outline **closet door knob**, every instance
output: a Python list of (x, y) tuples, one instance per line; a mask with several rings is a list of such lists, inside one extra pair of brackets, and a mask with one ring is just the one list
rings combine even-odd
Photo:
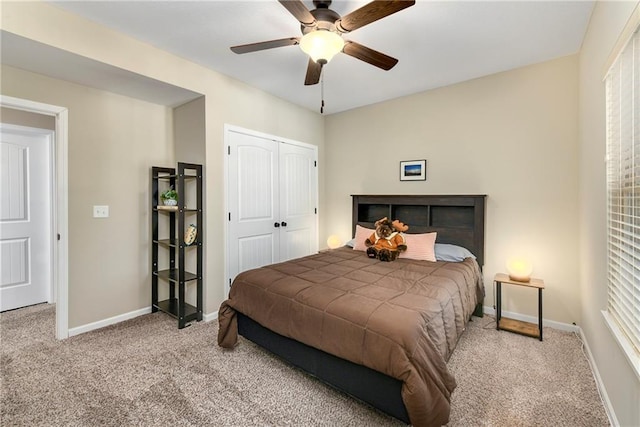
[(283, 221), (282, 223), (281, 221), (281, 225), (284, 227), (288, 226), (287, 225), (287, 223)]
[(280, 227), (280, 223), (276, 222), (274, 223), (274, 227)]

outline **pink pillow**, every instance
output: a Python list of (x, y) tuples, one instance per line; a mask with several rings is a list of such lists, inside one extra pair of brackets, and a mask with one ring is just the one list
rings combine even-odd
[(436, 262), (435, 251), (435, 244), (437, 233), (433, 231), (432, 233), (418, 234), (404, 234), (407, 246), (407, 251), (400, 253), (400, 258), (405, 258), (417, 260), (422, 260)]
[(365, 244), (365, 240), (371, 236), (374, 231), (373, 229), (368, 229), (359, 225), (356, 225), (356, 228), (354, 240), (354, 245), (353, 250), (366, 251), (367, 248)]

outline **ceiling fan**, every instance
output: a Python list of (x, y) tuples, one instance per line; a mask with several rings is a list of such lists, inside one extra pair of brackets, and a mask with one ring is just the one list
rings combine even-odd
[(328, 63), (335, 54), (341, 52), (385, 70), (389, 70), (395, 66), (399, 60), (352, 41), (342, 39), (342, 34), (350, 32), (411, 6), (415, 4), (415, 0), (375, 0), (352, 12), (342, 17), (337, 13), (329, 8), (332, 0), (313, 0), (316, 9), (310, 11), (300, 0), (277, 0), (301, 23), (302, 37), (292, 37), (230, 47), (233, 52), (241, 54), (274, 48), (295, 45), (300, 45), (301, 49), (310, 56), (305, 79), (305, 85), (313, 85), (319, 82), (323, 66)]

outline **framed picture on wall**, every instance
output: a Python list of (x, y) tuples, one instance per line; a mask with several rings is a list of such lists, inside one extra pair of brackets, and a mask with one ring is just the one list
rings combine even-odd
[(408, 161), (400, 161), (400, 181), (411, 181), (426, 180), (426, 160), (412, 160)]

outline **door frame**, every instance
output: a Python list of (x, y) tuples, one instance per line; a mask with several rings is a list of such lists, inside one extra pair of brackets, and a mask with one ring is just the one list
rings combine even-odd
[(68, 316), (69, 309), (68, 290), (68, 150), (68, 108), (8, 96), (0, 95), (0, 106), (54, 117), (55, 121), (55, 129), (51, 159), (52, 181), (51, 213), (53, 237), (51, 241), (52, 266), (54, 298), (56, 303), (56, 323), (55, 334), (57, 339), (64, 339), (69, 337)]
[[(223, 152), (224, 160), (223, 174), (224, 178), (224, 213), (225, 217), (224, 236), (225, 248), (229, 248), (229, 222), (226, 218), (230, 210), (228, 196), (229, 168), (229, 149), (230, 145), (229, 138), (229, 133), (232, 132), (242, 133), (260, 138), (267, 139), (311, 149), (314, 151), (316, 159), (318, 158), (318, 146), (273, 135), (225, 123), (224, 126)], [(231, 285), (229, 274), (229, 255), (228, 250), (224, 250), (224, 292), (223, 299), (227, 300)], [(319, 206), (319, 168), (316, 168), (316, 206)], [(319, 238), (319, 215), (316, 215), (316, 234), (315, 239), (317, 245)]]

